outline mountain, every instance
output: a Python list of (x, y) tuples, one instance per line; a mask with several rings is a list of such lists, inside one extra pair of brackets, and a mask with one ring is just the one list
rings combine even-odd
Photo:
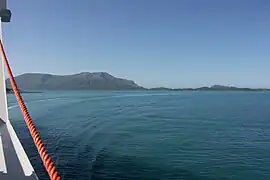
[[(92, 73), (86, 72), (70, 75), (56, 75), (36, 73), (28, 73), (17, 76), (15, 79), (19, 88), (23, 90), (139, 90), (144, 88), (138, 85), (133, 81), (115, 77), (105, 72), (96, 72)], [(10, 87), (9, 78), (6, 81), (8, 87)]]
[(259, 89), (245, 88), (241, 88), (230, 86), (216, 85), (214, 85), (210, 87), (202, 87), (193, 89), (193, 90), (198, 91), (269, 91), (270, 89), (263, 89), (257, 88)]
[(175, 88), (177, 89), (161, 87), (159, 88), (152, 88), (148, 90), (154, 90), (154, 91), (158, 90), (162, 91), (166, 90), (167, 91), (270, 91), (270, 89), (264, 89), (260, 88), (256, 89), (248, 88), (241, 88), (230, 86), (216, 85), (214, 85), (210, 87), (188, 88)]
[[(140, 90), (163, 91), (270, 91), (270, 89), (261, 89), (241, 88), (229, 86), (218, 85), (214, 85), (209, 87), (189, 88), (172, 88), (160, 87), (147, 89), (137, 85), (134, 81), (115, 77), (105, 72), (94, 72), (92, 73), (86, 72), (70, 75), (56, 75), (36, 73), (28, 73), (17, 76), (15, 79), (19, 88), (20, 88), (22, 93), (33, 93), (38, 92), (35, 90)], [(6, 80), (7, 88), (7, 93), (12, 93), (12, 89), (8, 89), (10, 86), (9, 78)]]

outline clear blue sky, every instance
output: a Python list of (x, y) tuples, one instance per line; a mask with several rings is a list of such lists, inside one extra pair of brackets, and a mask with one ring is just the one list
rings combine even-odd
[(13, 11), (12, 22), (4, 25), (4, 40), (9, 60), (16, 75), (28, 72), (40, 72), (56, 74), (67, 74), (85, 71), (106, 71), (115, 76), (131, 79), (141, 85), (148, 87), (162, 86), (173, 87), (195, 87), (216, 84), (233, 85), (241, 87), (270, 87), (270, 0), (175, 0), (72, 0), (8, 0), (8, 6)]

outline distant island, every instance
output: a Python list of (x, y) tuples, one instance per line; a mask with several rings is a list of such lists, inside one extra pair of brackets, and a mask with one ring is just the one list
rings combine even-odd
[(7, 94), (12, 93), (13, 93), (13, 90), (9, 88), (6, 88), (6, 93), (9, 93)]
[(163, 87), (155, 88), (150, 88), (150, 90), (161, 91), (270, 91), (270, 89), (258, 88), (241, 88), (230, 86), (216, 85), (212, 85), (214, 86), (207, 87), (191, 88), (167, 88)]
[[(270, 91), (270, 89), (263, 89), (241, 88), (229, 86), (215, 85), (210, 87), (190, 88), (168, 88), (164, 87), (154, 88), (145, 88), (135, 83), (134, 81), (115, 77), (108, 73), (104, 72), (92, 72), (94, 73), (86, 72), (70, 75), (58, 75), (35, 73), (28, 73), (20, 75), (15, 77), (18, 87), (25, 92), (29, 92), (47, 90), (137, 90), (160, 91)], [(9, 89), (10, 85), (9, 79), (6, 80), (7, 88), (7, 93), (12, 93), (12, 89)]]
[[(29, 91), (23, 91), (19, 89), (20, 93), (41, 93), (43, 92)], [(13, 94), (14, 92), (13, 93), (13, 89), (10, 88), (6, 88), (6, 93), (9, 94)]]

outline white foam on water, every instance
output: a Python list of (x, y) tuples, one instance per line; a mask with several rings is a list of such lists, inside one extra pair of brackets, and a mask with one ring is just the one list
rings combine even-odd
[(9, 106), (8, 109), (12, 109), (18, 107), (18, 105), (12, 105), (14, 106)]
[[(52, 101), (64, 99), (65, 98), (51, 98), (47, 99), (43, 99), (34, 101), (32, 101), (25, 103), (26, 105), (32, 103), (36, 103), (48, 101)], [(8, 110), (18, 107), (18, 105), (11, 105), (13, 106), (9, 106), (8, 109)]]

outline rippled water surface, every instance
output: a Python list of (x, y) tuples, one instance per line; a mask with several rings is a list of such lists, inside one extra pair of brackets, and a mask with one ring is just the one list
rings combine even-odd
[[(270, 180), (270, 93), (255, 92), (90, 92), (48, 92), (37, 94), (27, 94), (23, 95), (37, 127), (63, 179), (68, 180), (105, 179), (142, 179), (195, 180), (199, 179), (206, 180), (220, 179), (233, 180)], [(47, 177), (25, 125), (13, 95), (8, 95), (9, 115), (13, 125), (40, 179), (47, 179)]]

